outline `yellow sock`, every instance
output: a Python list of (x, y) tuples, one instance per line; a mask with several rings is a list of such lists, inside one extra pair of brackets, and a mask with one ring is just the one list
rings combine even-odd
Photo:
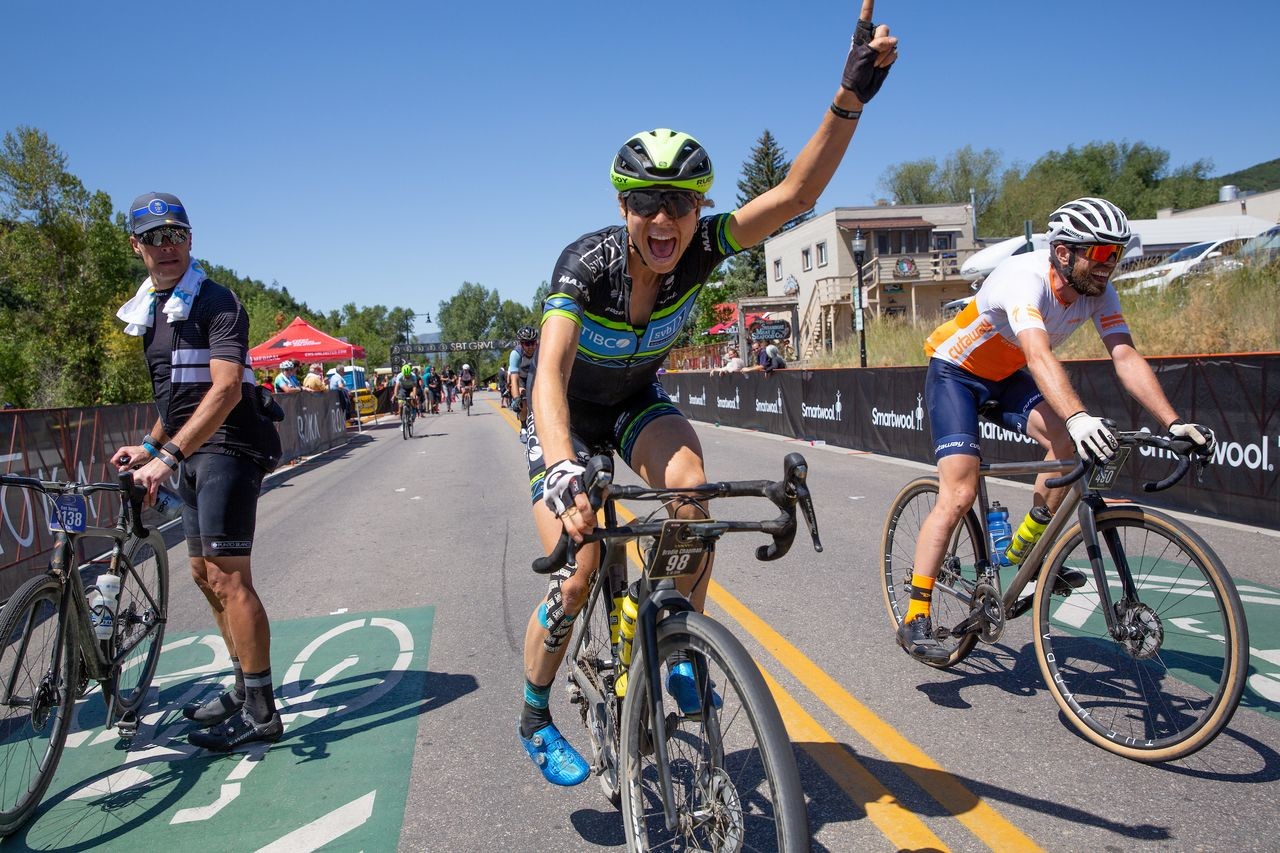
[(910, 598), (908, 610), (904, 618), (904, 622), (909, 622), (916, 618), (930, 615), (932, 591), (935, 583), (935, 578), (913, 573), (912, 577)]

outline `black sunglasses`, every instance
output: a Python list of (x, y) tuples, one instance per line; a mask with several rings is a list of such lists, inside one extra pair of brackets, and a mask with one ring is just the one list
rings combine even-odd
[(174, 226), (163, 226), (146, 232), (137, 236), (138, 241), (143, 244), (158, 247), (165, 245), (179, 246), (185, 243), (189, 237), (190, 233), (188, 229)]
[(699, 195), (691, 191), (673, 190), (641, 189), (624, 192), (622, 196), (628, 211), (644, 218), (655, 216), (660, 209), (665, 209), (668, 214), (674, 218), (681, 218), (696, 209)]

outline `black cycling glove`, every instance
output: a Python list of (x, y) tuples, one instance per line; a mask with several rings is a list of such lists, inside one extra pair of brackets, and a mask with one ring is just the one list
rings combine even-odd
[(853, 92), (865, 106), (879, 90), (889, 72), (889, 67), (876, 67), (875, 63), (880, 53), (868, 46), (874, 32), (874, 24), (860, 20), (857, 25), (842, 77), (842, 86)]

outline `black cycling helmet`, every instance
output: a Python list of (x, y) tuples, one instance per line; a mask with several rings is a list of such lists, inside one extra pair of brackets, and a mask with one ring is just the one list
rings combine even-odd
[(517, 330), (516, 337), (518, 342), (536, 342), (538, 337), (537, 332), (531, 325), (523, 325)]

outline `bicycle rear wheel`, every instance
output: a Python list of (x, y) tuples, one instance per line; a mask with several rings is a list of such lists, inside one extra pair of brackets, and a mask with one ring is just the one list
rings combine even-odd
[(0, 615), (0, 775), (0, 835), (9, 835), (21, 827), (36, 809), (55, 772), (73, 715), (79, 656), (63, 625), (61, 584), (50, 576), (42, 576), (29, 580), (10, 598)]
[[(683, 651), (710, 682), (702, 689), (704, 713), (685, 715), (661, 687), (649, 684), (642, 651), (633, 658), (622, 720), (622, 806), (628, 849), (771, 850), (808, 850), (810, 843), (805, 803), (790, 741), (770, 693), (754, 661), (728, 629), (698, 613), (676, 613), (659, 622), (657, 653), (664, 659)], [(675, 831), (666, 830), (661, 785), (651, 743), (650, 693), (661, 689), (667, 729), (667, 746), (678, 822)], [(712, 691), (722, 699), (720, 708), (706, 700)]]
[(168, 571), (167, 553), (161, 540), (157, 549), (154, 537), (144, 540), (132, 539), (125, 548), (115, 632), (116, 667), (113, 671), (112, 686), (118, 712), (125, 713), (136, 711), (145, 698), (158, 663), (167, 615)]
[[(908, 610), (917, 543), (923, 523), (936, 504), (939, 492), (938, 481), (933, 477), (922, 477), (906, 485), (894, 500), (884, 526), (882, 538), (882, 581), (885, 604), (895, 629), (900, 625)], [(982, 529), (974, 512), (970, 509), (950, 537), (933, 592), (931, 611), (935, 627), (953, 627), (970, 615), (969, 600), (979, 581), (977, 566), (985, 551)], [(936, 668), (947, 668), (961, 661), (973, 650), (978, 638), (975, 633), (950, 638), (939, 641), (951, 656), (944, 662), (921, 661)]]
[[(1109, 632), (1099, 606), (1096, 583), (1078, 524), (1066, 532), (1047, 559), (1035, 592), (1036, 655), (1050, 692), (1069, 722), (1092, 743), (1126, 758), (1151, 763), (1183, 758), (1207, 745), (1228, 724), (1239, 702), (1247, 674), (1249, 647), (1243, 608), (1231, 578), (1213, 551), (1194, 533), (1167, 516), (1142, 507), (1116, 507), (1096, 514), (1106, 580), (1112, 604), (1126, 636), (1118, 638)], [(1090, 580), (1066, 599), (1047, 593), (1063, 565), (1082, 570)], [(1137, 592), (1137, 602), (1126, 599), (1122, 578), (1125, 565)]]

